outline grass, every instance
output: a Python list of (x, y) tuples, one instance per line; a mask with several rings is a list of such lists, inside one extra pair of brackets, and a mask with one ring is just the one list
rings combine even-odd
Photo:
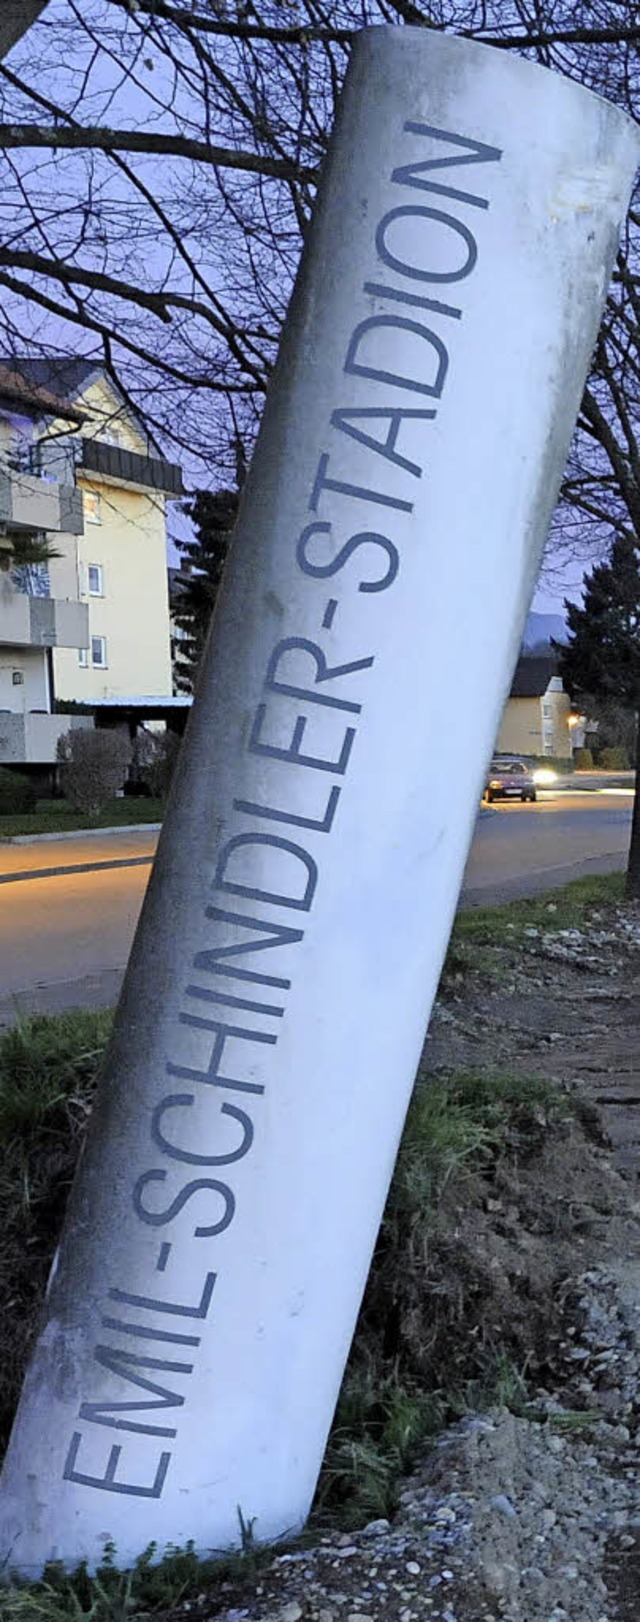
[[(399, 1483), (449, 1417), (498, 1401), (526, 1412), (529, 1345), (495, 1305), (493, 1323), (486, 1298), (494, 1276), (466, 1256), (458, 1234), (462, 1212), (480, 1210), (481, 1191), (493, 1188), (498, 1167), (528, 1164), (572, 1112), (571, 1099), (547, 1081), (505, 1070), (418, 1077), (325, 1458), (308, 1537), (328, 1529), (354, 1526), (394, 1510)], [(109, 1033), (110, 1015), (103, 1013), (27, 1018), (0, 1037), (0, 1309), (0, 1418), (6, 1436), (89, 1110), (96, 1076)], [(251, 1527), (245, 1524), (240, 1554), (203, 1562), (192, 1550), (146, 1551), (132, 1572), (119, 1572), (113, 1550), (94, 1580), (81, 1569), (72, 1578), (52, 1567), (40, 1583), (11, 1586), (0, 1602), (1, 1622), (131, 1622), (191, 1601), (205, 1590), (234, 1605), (224, 1587), (250, 1578), (269, 1555), (254, 1547)], [(552, 914), (548, 896), (461, 914), (455, 926), (453, 950), (464, 953), (518, 945), (528, 927), (563, 928), (586, 924), (592, 911), (621, 899), (621, 878), (585, 879), (553, 893)], [(567, 1428), (587, 1423), (578, 1415), (566, 1415)]]
[[(319, 1486), (310, 1536), (328, 1527), (351, 1526), (393, 1510), (399, 1481), (448, 1416), (464, 1409), (472, 1392), (474, 1401), (521, 1396), (521, 1379), (503, 1348), (467, 1348), (448, 1384), (443, 1375), (443, 1344), (460, 1314), (440, 1282), (434, 1295), (428, 1288), (433, 1265), (433, 1239), (445, 1197), (461, 1197), (465, 1182), (505, 1153), (531, 1152), (531, 1137), (567, 1113), (566, 1100), (549, 1084), (502, 1072), (418, 1079)], [(92, 1012), (25, 1019), (0, 1037), (0, 1292), (5, 1306), (0, 1333), (0, 1404), (6, 1436), (90, 1106), (96, 1075), (109, 1034), (110, 1015)], [(2, 1622), (130, 1622), (227, 1582), (249, 1578), (262, 1558), (245, 1523), (241, 1555), (202, 1562), (191, 1549), (169, 1551), (158, 1563), (156, 1550), (147, 1550), (132, 1572), (119, 1572), (112, 1550), (96, 1578), (90, 1580), (82, 1568), (72, 1577), (50, 1567), (39, 1584), (13, 1585), (0, 1602)], [(460, 1291), (460, 1277), (454, 1278), (453, 1296)]]
[(112, 1015), (104, 1011), (66, 1013), (53, 1019), (41, 1016), (21, 1020), (0, 1037), (0, 1438), (6, 1442), (36, 1316), (41, 1303), (71, 1181), (89, 1116), (96, 1072), (108, 1038)]
[(3, 1622), (129, 1622), (184, 1605), (203, 1593), (219, 1591), (229, 1584), (236, 1585), (253, 1580), (261, 1568), (273, 1558), (271, 1550), (254, 1548), (249, 1539), (237, 1553), (201, 1559), (189, 1543), (184, 1549), (169, 1548), (160, 1560), (154, 1543), (147, 1548), (130, 1571), (118, 1571), (114, 1550), (107, 1548), (104, 1562), (95, 1576), (90, 1578), (83, 1566), (70, 1576), (58, 1565), (48, 1566), (41, 1582), (10, 1587), (0, 1598), (0, 1617)]
[(466, 1282), (454, 1256), (441, 1257), (439, 1228), (445, 1199), (464, 1204), (464, 1180), (490, 1174), (500, 1158), (527, 1159), (541, 1147), (547, 1133), (573, 1113), (570, 1098), (545, 1080), (506, 1072), (464, 1072), (436, 1078), (418, 1076), (319, 1485), (315, 1513), (351, 1527), (370, 1517), (393, 1512), (398, 1482), (450, 1416), (513, 1399), (522, 1402), (526, 1387), (510, 1347), (471, 1332), (475, 1302), (467, 1314), (461, 1301)]
[[(447, 960), (447, 969), (463, 971), (473, 967), (484, 966), (488, 972), (499, 972), (502, 951), (506, 948), (519, 948), (530, 929), (554, 932), (569, 928), (580, 928), (588, 925), (593, 913), (622, 901), (624, 896), (625, 877), (622, 872), (609, 875), (595, 875), (576, 880), (562, 887), (544, 892), (537, 896), (497, 906), (467, 908), (458, 913), (452, 933)], [(482, 959), (478, 957), (477, 948), (484, 948)]]
[(38, 800), (34, 812), (0, 816), (0, 840), (21, 835), (51, 833), (161, 822), (164, 814), (164, 802), (154, 798), (132, 796), (116, 798), (107, 802), (97, 817), (75, 810), (62, 800)]

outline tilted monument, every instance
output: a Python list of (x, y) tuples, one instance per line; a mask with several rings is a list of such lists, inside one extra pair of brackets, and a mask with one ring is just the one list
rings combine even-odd
[(44, 1325), (28, 1373), (3, 1476), (0, 1518), (4, 1567), (35, 1573), (47, 1558), (97, 1563), (107, 1536), (124, 1564), (150, 1543), (193, 1541), (202, 1552), (239, 1541), (238, 1510), (262, 1540), (299, 1528), (309, 1510), (456, 903), (480, 793), (560, 481), (640, 148), (637, 129), (607, 102), (520, 58), (424, 30), (379, 28), (357, 41), (310, 239), (297, 282), (182, 759), (125, 982), (104, 1080), (50, 1283)]

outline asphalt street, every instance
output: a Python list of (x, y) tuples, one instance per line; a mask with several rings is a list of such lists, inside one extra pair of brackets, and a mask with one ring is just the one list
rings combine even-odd
[[(0, 1025), (12, 1022), (19, 1010), (55, 1012), (66, 1007), (108, 1005), (116, 998), (147, 883), (156, 839), (156, 833), (144, 828), (134, 832), (0, 845)], [(549, 888), (585, 873), (609, 871), (624, 866), (629, 837), (633, 798), (630, 789), (543, 795), (535, 806), (513, 803), (481, 808), (461, 894), (464, 905), (488, 903)]]
[(634, 793), (626, 788), (609, 791), (542, 794), (535, 806), (511, 802), (481, 809), (462, 887), (462, 904), (486, 904), (533, 894), (590, 873), (607, 873), (624, 866), (628, 849)]

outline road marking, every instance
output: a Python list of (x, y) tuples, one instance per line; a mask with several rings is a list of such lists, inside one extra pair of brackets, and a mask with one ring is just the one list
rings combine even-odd
[(118, 859), (111, 859), (89, 863), (59, 866), (37, 869), (30, 869), (0, 874), (0, 884), (6, 884), (36, 879), (121, 868), (133, 867), (152, 863), (154, 859), (153, 853), (142, 856)]

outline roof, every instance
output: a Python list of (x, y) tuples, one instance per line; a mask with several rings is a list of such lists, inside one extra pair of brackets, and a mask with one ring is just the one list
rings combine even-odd
[(510, 698), (522, 698), (541, 697), (547, 690), (551, 679), (558, 674), (558, 660), (554, 655), (526, 656), (519, 657), (512, 683), (510, 694)]
[(135, 417), (146, 439), (155, 445), (155, 441), (144, 421), (142, 413), (125, 400), (115, 379), (111, 377), (102, 361), (84, 356), (37, 356), (12, 356), (12, 365), (34, 385), (51, 390), (68, 402), (76, 400), (86, 389), (94, 378), (105, 375), (130, 416)]
[(12, 357), (12, 364), (21, 375), (36, 387), (51, 391), (67, 402), (76, 399), (87, 385), (89, 381), (100, 369), (100, 363), (95, 360), (80, 356), (34, 357), (20, 355)]
[(117, 708), (136, 710), (183, 708), (190, 707), (193, 701), (190, 695), (134, 695), (130, 696), (118, 696), (107, 698), (94, 698), (83, 701), (78, 701), (78, 705), (91, 710)]
[(9, 362), (0, 361), (0, 396), (31, 414), (47, 415), (55, 415), (77, 422), (84, 419), (86, 413), (69, 405), (68, 399), (43, 382), (39, 382), (35, 377), (29, 377), (20, 363), (13, 359)]

